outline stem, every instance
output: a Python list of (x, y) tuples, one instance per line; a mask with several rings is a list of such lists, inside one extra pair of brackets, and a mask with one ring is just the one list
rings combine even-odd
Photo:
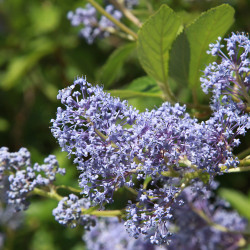
[(130, 41), (134, 42), (134, 38), (132, 37), (130, 36), (132, 35), (129, 35), (116, 29), (114, 33), (113, 31), (113, 34), (118, 36), (124, 39), (126, 39)]
[(182, 192), (186, 187), (188, 185), (189, 181), (190, 180), (183, 182), (180, 187), (180, 190), (174, 195), (174, 199), (176, 199)]
[(250, 147), (248, 148), (237, 155), (238, 158), (241, 159), (247, 157), (250, 153)]
[(199, 104), (197, 95), (197, 91), (194, 89), (192, 89), (192, 93), (193, 101), (194, 105), (198, 106)]
[(231, 169), (230, 169), (226, 172), (224, 173), (234, 173), (246, 171), (250, 171), (250, 166), (245, 166), (247, 167), (239, 167)]
[[(86, 213), (88, 209), (82, 209), (82, 212), (87, 214), (94, 215), (100, 217), (108, 217), (121, 216), (125, 213), (124, 212), (123, 210), (113, 210), (99, 211), (93, 210), (95, 211), (91, 211), (88, 213)], [(48, 192), (44, 190), (37, 188), (35, 188), (32, 192), (32, 194), (39, 195), (45, 197), (54, 199), (58, 201), (60, 201), (64, 198), (63, 197), (57, 194), (54, 189), (51, 189), (50, 192)]]
[[(192, 210), (199, 216), (210, 226), (222, 232), (234, 234), (240, 234), (249, 237), (250, 233), (245, 231), (236, 231), (228, 229), (228, 228), (214, 222), (201, 210), (196, 208), (190, 204)], [(243, 237), (242, 239), (241, 246), (244, 246), (246, 243), (245, 239)]]
[(133, 195), (137, 196), (138, 195), (137, 191), (132, 188), (125, 186), (125, 189), (132, 193)]
[(122, 23), (116, 19), (111, 15), (104, 10), (106, 9), (103, 9), (101, 5), (100, 5), (96, 2), (93, 0), (87, 0), (93, 7), (97, 9), (100, 13), (106, 17), (111, 21), (118, 27), (126, 33), (130, 35), (133, 39), (133, 40), (137, 40), (137, 38), (138, 38), (136, 33), (135, 33), (130, 29)]
[(164, 100), (165, 100), (173, 104), (177, 102), (177, 100), (170, 88), (169, 84), (164, 84), (158, 81), (157, 82), (158, 86), (162, 89), (163, 93), (163, 96)]
[(40, 195), (41, 196), (54, 199), (58, 201), (60, 201), (63, 197), (56, 193), (54, 189), (51, 189), (50, 192), (48, 192), (44, 190), (38, 188), (34, 188), (34, 191), (33, 189), (32, 194)]
[(147, 176), (145, 180), (144, 181), (143, 185), (143, 189), (146, 189), (149, 183), (152, 179), (152, 177), (151, 176)]
[(239, 167), (227, 169), (227, 167), (222, 168), (222, 170), (225, 170), (222, 172), (227, 173), (233, 173), (246, 171), (250, 171), (250, 156), (245, 157), (244, 159), (240, 160)]
[(180, 176), (179, 173), (170, 171), (165, 171), (160, 173), (162, 174), (160, 175), (167, 177), (179, 177)]
[[(226, 173), (233, 173), (246, 171), (250, 171), (250, 156), (248, 156), (241, 160), (240, 159), (239, 167), (228, 169), (226, 168), (228, 167), (223, 167), (221, 168), (221, 172)], [(203, 180), (209, 179), (209, 174), (201, 170), (197, 170), (194, 172), (190, 172), (185, 174), (184, 177), (187, 178), (191, 179), (193, 178), (197, 178), (197, 177)], [(195, 165), (191, 165), (191, 163), (189, 160), (185, 159), (184, 159), (181, 161), (180, 162), (185, 164), (187, 167), (196, 168), (196, 166)], [(171, 176), (168, 172), (161, 174), (167, 176)]]
[(250, 156), (245, 157), (244, 159), (240, 160), (239, 166), (249, 166), (250, 164)]
[(191, 209), (198, 215), (207, 222), (208, 225), (215, 228), (216, 229), (223, 232), (230, 233), (241, 233), (243, 232), (232, 231), (225, 227), (221, 225), (214, 223), (202, 210), (198, 209), (191, 205)]
[(110, 0), (111, 3), (121, 11), (124, 15), (128, 19), (133, 23), (140, 28), (142, 25), (139, 19), (135, 16), (134, 16), (132, 12), (126, 8), (125, 7), (124, 5), (120, 3), (115, 0)]
[[(92, 215), (94, 215), (98, 217), (110, 217), (121, 216), (125, 213), (121, 210), (112, 210), (98, 211), (94, 210), (96, 211), (92, 211), (87, 214)], [(82, 209), (83, 214), (85, 212), (86, 212), (87, 209)]]
[(72, 187), (64, 185), (63, 185), (56, 186), (56, 189), (61, 189), (59, 188), (67, 189), (73, 192), (80, 193), (82, 192), (82, 190)]
[(134, 41), (134, 38), (130, 36), (132, 35), (127, 35), (127, 34), (118, 30), (113, 27), (109, 27), (105, 28), (101, 28), (104, 30), (110, 33), (111, 34), (116, 35), (124, 39), (126, 39), (130, 41)]

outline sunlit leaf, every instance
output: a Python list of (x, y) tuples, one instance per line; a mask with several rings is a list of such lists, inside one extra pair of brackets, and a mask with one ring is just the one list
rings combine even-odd
[(111, 86), (112, 84), (116, 79), (122, 67), (127, 59), (135, 49), (136, 48), (136, 44), (134, 43), (130, 43), (123, 46), (122, 46), (115, 50), (108, 59), (101, 71), (102, 71), (101, 77), (101, 81), (105, 86), (107, 88)]
[(199, 79), (205, 67), (211, 60), (211, 56), (206, 53), (209, 47), (209, 44), (215, 41), (219, 36), (223, 36), (232, 24), (234, 21), (234, 9), (230, 5), (224, 4), (211, 9), (206, 12), (202, 13), (200, 17), (187, 27), (186, 32), (187, 37), (189, 42), (190, 50), (189, 80), (189, 85), (195, 88), (200, 85)]
[(162, 5), (160, 9), (152, 16), (147, 20), (138, 33), (138, 54), (140, 62), (142, 66), (149, 76), (153, 77), (154, 79), (162, 84), (167, 84), (168, 70), (169, 50), (176, 36), (181, 24), (180, 19), (168, 6)]
[(250, 199), (245, 195), (238, 191), (231, 189), (225, 188), (221, 188), (219, 191), (219, 195), (229, 202), (233, 208), (235, 208), (240, 214), (249, 219), (250, 219)]

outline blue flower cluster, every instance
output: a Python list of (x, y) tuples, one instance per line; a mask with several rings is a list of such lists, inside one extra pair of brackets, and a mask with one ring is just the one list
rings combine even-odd
[(227, 53), (224, 53), (221, 49), (225, 46), (221, 44), (221, 38), (219, 38), (215, 44), (210, 44), (210, 49), (208, 53), (214, 56), (218, 55), (222, 59), (220, 63), (214, 62), (206, 67), (203, 78), (201, 76), (201, 85), (205, 93), (212, 92), (211, 103), (211, 109), (214, 111), (211, 117), (207, 122), (207, 124), (218, 127), (216, 129), (219, 133), (213, 137), (216, 140), (220, 135), (220, 130), (223, 134), (224, 139), (221, 142), (215, 141), (221, 149), (223, 153), (228, 155), (228, 161), (223, 165), (230, 166), (238, 164), (233, 159), (232, 153), (228, 150), (224, 150), (228, 146), (232, 148), (239, 145), (240, 141), (237, 137), (246, 133), (246, 130), (250, 128), (250, 117), (246, 110), (250, 105), (250, 98), (249, 94), (250, 86), (250, 61), (249, 57), (250, 45), (250, 40), (244, 33), (234, 34), (233, 32), (231, 37), (224, 39), (227, 43)]
[[(240, 233), (246, 228), (246, 221), (239, 216), (236, 212), (232, 212), (228, 210), (228, 204), (223, 200), (214, 197), (213, 190), (212, 190), (215, 185), (213, 181), (211, 186), (206, 186), (198, 181), (194, 187), (190, 187), (185, 189), (180, 198), (184, 201), (184, 205), (174, 207), (173, 214), (175, 218), (169, 225), (170, 229), (173, 233), (171, 240), (166, 244), (159, 246), (151, 244), (150, 239), (150, 233), (145, 240), (141, 236), (136, 240), (130, 238), (126, 232), (121, 222), (114, 218), (99, 221), (97, 226), (83, 236), (83, 239), (86, 243), (87, 249), (101, 249), (105, 250), (111, 249), (138, 249), (155, 250), (166, 249), (170, 250), (183, 249), (191, 250), (196, 249), (212, 250), (217, 249), (229, 249), (236, 250), (244, 239)], [(217, 199), (212, 204), (211, 199)], [(151, 238), (155, 236), (152, 230)]]
[(189, 250), (196, 249), (204, 249), (208, 250), (219, 249), (238, 249), (244, 239), (240, 232), (244, 231), (247, 225), (247, 221), (240, 217), (238, 213), (230, 211), (228, 203), (214, 196), (214, 190), (219, 185), (213, 181), (206, 187), (202, 182), (198, 182), (191, 187), (187, 187), (183, 192), (180, 197), (183, 201), (183, 205), (180, 207), (176, 207), (173, 209), (174, 223), (172, 229), (176, 230), (167, 249), (171, 250), (180, 249), (185, 249)]
[[(107, 17), (103, 16), (101, 16), (99, 20), (96, 10), (92, 5), (88, 4), (87, 4), (85, 8), (80, 8), (80, 7), (76, 9), (75, 13), (72, 11), (68, 12), (67, 16), (73, 26), (75, 26), (84, 25), (84, 29), (83, 27), (80, 32), (80, 36), (84, 37), (89, 44), (92, 44), (96, 37), (101, 38), (102, 38), (106, 37), (110, 35), (110, 31), (114, 31), (115, 27), (116, 27), (114, 23), (110, 21)], [(115, 19), (120, 20), (122, 16), (121, 12), (117, 10), (115, 10), (113, 5), (107, 5), (105, 9), (107, 13), (108, 13), (114, 17)]]
[(126, 231), (122, 223), (116, 218), (103, 218), (98, 221), (96, 226), (90, 231), (86, 232), (83, 236), (83, 239), (86, 244), (86, 248), (89, 250), (111, 250), (109, 249), (118, 250), (159, 250), (164, 249), (153, 245), (147, 240), (145, 241), (142, 237), (138, 239), (134, 239), (129, 236)]
[(81, 210), (90, 208), (90, 203), (87, 199), (81, 198), (83, 199), (79, 199), (78, 196), (74, 195), (75, 194), (70, 194), (69, 197), (65, 197), (59, 202), (57, 208), (53, 209), (53, 214), (55, 217), (56, 222), (57, 220), (60, 224), (69, 226), (74, 229), (77, 225), (81, 225), (85, 228), (84, 229), (88, 230), (95, 225), (95, 220), (94, 216), (91, 216), (83, 213), (85, 212)]
[(57, 118), (53, 121), (52, 132), (55, 138), (57, 138), (60, 145), (64, 151), (68, 152), (69, 156), (74, 156), (74, 162), (78, 167), (81, 172), (80, 181), (80, 185), (83, 189), (83, 193), (92, 198), (95, 203), (111, 202), (113, 193), (115, 189), (125, 184), (129, 186), (133, 183), (126, 178), (131, 175), (130, 171), (136, 168), (137, 164), (135, 162), (131, 167), (131, 163), (135, 157), (133, 149), (134, 143), (133, 130), (131, 126), (135, 121), (139, 112), (132, 108), (127, 106), (126, 102), (112, 97), (108, 94), (104, 92), (102, 88), (91, 86), (84, 78), (80, 78), (75, 81), (73, 85), (59, 92), (58, 97), (66, 107), (65, 110), (59, 107), (57, 111)]
[(9, 187), (7, 178), (5, 176), (0, 183), (0, 249), (4, 249), (4, 244), (8, 237), (8, 232), (17, 230), (21, 225), (23, 221), (23, 214), (21, 213), (16, 213), (16, 211), (13, 206), (13, 205), (10, 204), (6, 205), (5, 202), (6, 191)]
[[(205, 71), (205, 76), (202, 80), (204, 90), (211, 90), (213, 94), (211, 107), (213, 111), (212, 115), (207, 121), (199, 122), (187, 113), (184, 106), (177, 104), (173, 106), (168, 103), (163, 103), (161, 107), (141, 113), (118, 98), (114, 98), (109, 94), (104, 92), (102, 87), (92, 85), (83, 78), (79, 78), (69, 87), (60, 91), (58, 97), (64, 106), (57, 109), (57, 118), (52, 120), (52, 132), (62, 148), (73, 160), (80, 172), (79, 182), (82, 189), (82, 193), (92, 200), (93, 205), (103, 205), (113, 202), (113, 193), (119, 188), (123, 186), (136, 188), (137, 196), (136, 203), (130, 202), (127, 208), (127, 218), (125, 225), (130, 235), (137, 238), (142, 234), (150, 237), (150, 241), (155, 244), (163, 244), (173, 237), (170, 228), (175, 218), (175, 212), (185, 204), (185, 199), (180, 198), (187, 188), (194, 186), (198, 177), (206, 182), (230, 167), (236, 167), (239, 163), (237, 158), (233, 155), (233, 148), (240, 144), (239, 135), (244, 135), (250, 127), (250, 117), (241, 107), (248, 101), (249, 79), (249, 61), (247, 57), (249, 49), (249, 41), (246, 36), (233, 34), (231, 38), (227, 39), (228, 43), (236, 42), (229, 46), (229, 53), (230, 61), (236, 54), (237, 62), (232, 66), (231, 62), (224, 60), (219, 64), (210, 65)], [(225, 95), (222, 90), (228, 89), (232, 81), (236, 85), (232, 88), (237, 90), (238, 95)], [(144, 183), (150, 176), (150, 189), (142, 185), (138, 187), (137, 182)], [(217, 43), (211, 46), (212, 53), (220, 47)], [(223, 86), (224, 81), (228, 88)], [(222, 71), (221, 67), (227, 71)]]
[(218, 55), (221, 59), (221, 63), (214, 62), (205, 68), (204, 77), (201, 78), (201, 85), (205, 93), (211, 92), (213, 96), (212, 97), (211, 108), (214, 110), (218, 110), (222, 106), (235, 112), (238, 108), (239, 112), (245, 111), (246, 107), (250, 105), (250, 99), (249, 95), (250, 85), (250, 61), (249, 57), (250, 49), (250, 39), (243, 33), (235, 34), (233, 33), (231, 37), (224, 39), (227, 44), (226, 48), (228, 53), (223, 53), (222, 48), (225, 46), (221, 44), (221, 38), (219, 38), (215, 44), (210, 44), (210, 49), (208, 53), (214, 56)]
[(0, 182), (4, 180), (4, 176), (8, 176), (8, 190), (6, 190), (7, 196), (7, 204), (13, 204), (17, 212), (18, 211), (27, 209), (29, 204), (27, 200), (29, 193), (33, 191), (35, 187), (42, 186), (46, 186), (52, 183), (55, 179), (55, 175), (58, 173), (62, 175), (66, 174), (65, 173), (65, 169), (58, 168), (58, 163), (55, 156), (51, 155), (44, 159), (44, 164), (40, 165), (36, 162), (32, 167), (30, 156), (30, 152), (25, 148), (21, 148), (18, 152), (10, 153), (6, 147), (2, 147), (0, 150)]

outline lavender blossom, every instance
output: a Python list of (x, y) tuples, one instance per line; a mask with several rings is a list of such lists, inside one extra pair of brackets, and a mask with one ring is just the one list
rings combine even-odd
[(124, 227), (122, 222), (119, 222), (117, 218), (108, 218), (106, 219), (100, 219), (95, 227), (91, 231), (84, 233), (83, 239), (86, 244), (87, 250), (108, 250), (112, 249), (117, 250), (132, 250), (136, 249), (141, 250), (160, 250), (161, 248), (153, 245), (147, 240), (141, 238), (137, 239), (130, 238)]
[[(171, 250), (178, 249), (185, 249), (189, 250), (198, 249), (210, 250), (217, 249), (228, 249), (235, 250), (240, 248), (240, 242), (244, 241), (243, 237), (241, 232), (245, 230), (247, 225), (246, 220), (242, 218), (235, 212), (229, 211), (229, 205), (223, 200), (214, 197), (213, 190), (214, 182), (211, 183), (210, 187), (198, 182), (194, 186), (185, 189), (180, 198), (184, 201), (183, 206), (173, 209), (173, 215), (175, 218), (173, 228), (175, 231), (167, 249)], [(203, 219), (205, 215), (206, 219)], [(213, 203), (210, 201), (214, 200)]]
[[(14, 206), (9, 204), (7, 206), (5, 203), (6, 190), (9, 188), (9, 184), (6, 176), (5, 175), (0, 183), (1, 187), (0, 188), (0, 226), (1, 230), (0, 235), (0, 249), (4, 249), (4, 245), (6, 240), (7, 240), (7, 232), (10, 230), (17, 230), (21, 225), (23, 221), (23, 213), (16, 213), (15, 207)], [(4, 150), (1, 147), (0, 151), (1, 149)]]
[(230, 167), (237, 167), (239, 163), (238, 159), (233, 154), (233, 148), (239, 145), (240, 141), (238, 138), (240, 135), (244, 135), (249, 127), (249, 115), (240, 115), (238, 109), (231, 106), (231, 111), (228, 107), (221, 106), (220, 109), (213, 113), (211, 117), (206, 121), (199, 124), (195, 124), (195, 126), (190, 128), (188, 132), (190, 136), (188, 139), (189, 141), (188, 146), (190, 149), (187, 153), (187, 157), (193, 165), (198, 167), (200, 169), (206, 170), (206, 172), (211, 173), (215, 173), (220, 174), (222, 167), (226, 167), (227, 170)]
[[(170, 231), (172, 232), (167, 243), (160, 246), (155, 245), (150, 242), (150, 237), (154, 238), (155, 236), (153, 231), (144, 238), (140, 235), (137, 239), (130, 238), (126, 232), (122, 222), (119, 222), (117, 218), (104, 219), (100, 219), (94, 228), (83, 236), (87, 249), (100, 250), (112, 249), (116, 250), (129, 249), (142, 249), (155, 250), (166, 249), (170, 250), (179, 249), (185, 249), (189, 250), (198, 249), (206, 250), (221, 249), (229, 249), (234, 250), (239, 249), (241, 242), (244, 242), (241, 232), (246, 229), (246, 220), (242, 218), (235, 212), (230, 211), (227, 203), (223, 200), (214, 197), (213, 189), (217, 187), (216, 183), (212, 182), (207, 186), (198, 181), (191, 187), (186, 189), (179, 198), (184, 201), (182, 206), (174, 206), (173, 214), (174, 218), (169, 224)], [(203, 214), (208, 217), (206, 221), (202, 214)], [(210, 201), (215, 200), (214, 203)]]
[(84, 78), (80, 78), (75, 81), (73, 85), (59, 92), (58, 97), (65, 106), (65, 109), (58, 108), (56, 120), (53, 120), (52, 133), (57, 140), (64, 151), (68, 152), (69, 156), (74, 156), (74, 161), (81, 173), (79, 181), (84, 194), (92, 198), (94, 202), (101, 204), (107, 202), (112, 202), (112, 196), (115, 189), (124, 185), (130, 186), (131, 182), (129, 176), (131, 176), (130, 171), (136, 168), (137, 164), (133, 160), (137, 153), (133, 150), (134, 142), (133, 131), (131, 127), (138, 115), (138, 111), (127, 105), (125, 101), (121, 102), (118, 98), (114, 98), (104, 92), (102, 88), (97, 86), (93, 87)]
[[(84, 37), (89, 44), (92, 44), (97, 37), (100, 38), (108, 37), (110, 35), (110, 31), (114, 31), (116, 27), (114, 23), (104, 16), (101, 16), (99, 20), (97, 15), (96, 10), (92, 5), (88, 4), (87, 4), (85, 8), (77, 8), (74, 14), (73, 10), (69, 12), (67, 16), (73, 26), (75, 26), (84, 25), (84, 29), (83, 27), (80, 32), (80, 36)], [(115, 18), (115, 19), (120, 20), (123, 14), (119, 11), (114, 9), (115, 8), (111, 5), (107, 5), (104, 10)]]
[(74, 228), (78, 225), (83, 225), (84, 229), (88, 230), (95, 225), (95, 220), (94, 216), (87, 215), (83, 214), (82, 208), (83, 209), (87, 210), (90, 206), (90, 202), (86, 199), (80, 199), (75, 195), (70, 193), (69, 197), (65, 197), (59, 202), (57, 207), (53, 211), (53, 215), (55, 216), (55, 220), (59, 222), (60, 224), (64, 225), (68, 225), (72, 228)]
[[(218, 107), (222, 105), (227, 107), (236, 106), (241, 112), (245, 110), (246, 105), (250, 106), (249, 88), (250, 90), (250, 62), (249, 57), (250, 45), (250, 41), (248, 37), (243, 33), (233, 34), (232, 32), (232, 36), (226, 39), (224, 39), (227, 43), (227, 55), (221, 49), (225, 46), (221, 44), (221, 38), (214, 44), (210, 44), (210, 50), (207, 52), (214, 56), (218, 55), (221, 59), (221, 63), (214, 62), (205, 68), (204, 77), (201, 77), (202, 86), (204, 93), (212, 92), (213, 97), (212, 98), (211, 108), (214, 110), (218, 110)], [(227, 98), (223, 100), (223, 96), (227, 96)]]
[[(139, 115), (137, 111), (117, 98), (113, 98), (99, 87), (94, 87), (82, 78), (78, 78), (73, 85), (59, 92), (58, 96), (65, 108), (58, 108), (57, 117), (53, 122), (52, 133), (58, 141), (63, 150), (67, 151), (69, 155), (74, 157), (74, 161), (81, 172), (79, 182), (84, 194), (91, 198), (95, 204), (112, 203), (112, 194), (118, 188), (124, 185), (130, 187), (134, 185), (132, 178), (133, 174), (137, 174), (138, 180), (144, 179), (149, 175), (153, 178), (154, 188), (146, 191), (148, 199), (145, 198), (144, 190), (140, 190), (137, 200), (141, 201), (136, 214), (133, 211), (134, 203), (128, 209), (128, 219), (126, 223), (127, 228), (131, 235), (135, 237), (142, 233), (147, 234), (153, 230), (157, 233), (152, 238), (152, 242), (159, 244), (166, 242), (169, 235), (167, 227), (168, 221), (171, 217), (171, 204), (174, 200), (174, 195), (179, 192), (179, 188), (174, 186), (177, 182), (173, 183), (171, 178), (167, 178), (161, 175), (161, 172), (170, 170), (169, 166), (174, 165), (174, 170), (180, 170), (180, 176), (187, 171), (179, 166), (179, 159), (186, 154), (185, 140), (185, 131), (197, 121), (185, 113), (185, 108), (178, 105), (172, 107), (166, 103), (157, 110), (147, 111)], [(158, 203), (154, 204), (156, 199)]]
[[(245, 113), (245, 108), (250, 105), (250, 98), (249, 94), (250, 84), (250, 80), (249, 76), (250, 72), (250, 62), (249, 58), (250, 44), (249, 38), (244, 33), (240, 34), (235, 34), (233, 33), (231, 37), (225, 40), (227, 43), (227, 52), (228, 56), (222, 52), (221, 38), (214, 44), (210, 44), (210, 53), (214, 56), (219, 55), (222, 59), (221, 63), (214, 62), (207, 67), (204, 72), (204, 76), (201, 80), (204, 93), (212, 92), (211, 107), (213, 111), (211, 118), (202, 126), (207, 127), (207, 131), (211, 131), (212, 134), (208, 133), (206, 139), (214, 144), (214, 152), (217, 151), (217, 155), (216, 158), (210, 156), (208, 150), (206, 150), (207, 154), (206, 161), (207, 161), (208, 156), (213, 164), (217, 164), (218, 168), (223, 165), (227, 167), (232, 166), (237, 166), (238, 162), (237, 158), (233, 157), (232, 149), (240, 144), (240, 141), (237, 137), (241, 135), (245, 135), (246, 131), (250, 128), (250, 118), (249, 114)], [(200, 158), (194, 155), (195, 160)]]
[(6, 191), (7, 195), (7, 204), (13, 204), (16, 210), (18, 211), (27, 209), (29, 204), (27, 197), (34, 189), (36, 187), (41, 186), (45, 186), (51, 183), (55, 180), (55, 173), (64, 174), (65, 170), (58, 167), (58, 163), (55, 157), (51, 155), (45, 158), (43, 166), (36, 163), (32, 166), (30, 158), (30, 152), (26, 148), (22, 148), (17, 152), (12, 153), (8, 152), (8, 148), (2, 147), (0, 150), (0, 155), (1, 177), (8, 176), (8, 190)]
[(150, 175), (154, 177), (158, 176), (163, 171), (168, 171), (170, 166), (174, 166), (174, 168), (178, 168), (180, 159), (187, 154), (186, 149), (187, 151), (186, 139), (188, 130), (193, 127), (197, 123), (197, 119), (192, 119), (186, 111), (185, 106), (181, 106), (177, 103), (174, 107), (170, 103), (165, 103), (156, 110), (148, 111), (141, 113), (133, 127), (134, 129), (134, 137), (138, 137), (138, 143), (136, 144), (137, 150), (137, 157), (142, 164), (141, 168), (137, 171), (145, 177), (146, 175)]
[(4, 175), (4, 171), (11, 171), (12, 169), (17, 170), (18, 170), (26, 166), (30, 166), (30, 154), (28, 150), (24, 148), (22, 148), (17, 152), (13, 153), (9, 153), (7, 147), (1, 147), (0, 150), (0, 181), (1, 181)]
[[(53, 122), (52, 132), (62, 148), (73, 160), (80, 172), (79, 181), (82, 192), (96, 204), (103, 206), (107, 203), (111, 203), (113, 194), (120, 187), (125, 186), (135, 188), (136, 181), (144, 182), (150, 175), (150, 188), (148, 189), (142, 185), (136, 190), (137, 196), (137, 203), (130, 202), (127, 207), (127, 217), (124, 224), (129, 234), (135, 238), (139, 238), (143, 234), (151, 243), (162, 245), (171, 241), (173, 233), (172, 226), (178, 224), (179, 211), (190, 212), (191, 218), (196, 216), (190, 206), (190, 202), (186, 196), (188, 189), (195, 187), (197, 192), (197, 177), (201, 179), (206, 183), (217, 174), (223, 174), (222, 170), (238, 166), (239, 161), (233, 154), (233, 148), (240, 144), (239, 136), (244, 135), (250, 127), (250, 120), (249, 115), (244, 113), (242, 106), (223, 90), (229, 89), (229, 85), (239, 79), (232, 80), (235, 75), (239, 76), (247, 90), (248, 75), (249, 71), (245, 67), (249, 67), (247, 56), (249, 48), (249, 41), (244, 35), (240, 39), (234, 38), (227, 40), (230, 60), (223, 55), (222, 70), (209, 72), (209, 67), (203, 82), (203, 86), (207, 83), (206, 89), (213, 92), (212, 102), (211, 106), (213, 111), (211, 117), (206, 121), (199, 123), (197, 119), (191, 118), (184, 107), (178, 104), (174, 106), (164, 102), (160, 108), (140, 113), (117, 98), (113, 98), (100, 87), (94, 87), (82, 78), (78, 78), (73, 85), (59, 92), (58, 99), (60, 99), (65, 108), (58, 108), (57, 117)], [(214, 208), (209, 215), (211, 221), (219, 222), (224, 213)], [(213, 244), (206, 249), (211, 249), (218, 244), (219, 240), (236, 237), (227, 234), (223, 234), (212, 240)], [(221, 53), (220, 38), (216, 44), (210, 46), (212, 55)], [(216, 236), (205, 222), (204, 231), (200, 233), (203, 238), (207, 232), (212, 237)], [(234, 53), (237, 43), (245, 50), (239, 56)], [(204, 209), (210, 205), (200, 200), (196, 197), (198, 206), (205, 205)], [(204, 243), (191, 242), (190, 249)], [(245, 102), (248, 97), (241, 91)], [(182, 244), (180, 239), (178, 244)]]
[[(172, 234), (169, 229), (170, 222), (172, 218), (172, 210), (170, 204), (167, 208), (167, 202), (158, 202), (161, 204), (154, 204), (151, 200), (144, 205), (130, 204), (127, 209), (127, 218), (124, 224), (129, 235), (137, 239), (143, 235), (150, 240), (151, 244), (161, 245), (164, 243), (168, 243)], [(167, 192), (166, 197), (169, 197), (169, 194)], [(156, 195), (154, 193), (154, 199), (156, 199)]]
[(23, 219), (23, 214), (21, 213), (16, 213), (15, 209), (14, 207), (10, 205), (4, 206), (4, 201), (3, 198), (0, 202), (0, 226), (1, 230), (0, 235), (0, 249), (4, 249), (4, 244), (7, 239), (6, 231), (7, 232), (10, 230), (16, 230), (21, 226)]
[(205, 183), (216, 174), (221, 174), (223, 168), (236, 167), (239, 162), (232, 152), (233, 148), (239, 145), (238, 136), (244, 134), (248, 128), (249, 117), (241, 114), (237, 107), (229, 109), (223, 105), (206, 121), (200, 123), (186, 112), (185, 107), (178, 104), (172, 106), (167, 102), (157, 109), (140, 113), (125, 102), (106, 94), (100, 86), (93, 86), (83, 78), (78, 78), (73, 85), (59, 92), (58, 97), (64, 106), (58, 108), (56, 120), (52, 120), (52, 132), (62, 148), (73, 160), (80, 172), (79, 181), (83, 194), (90, 198), (94, 205), (99, 205), (103, 208), (105, 204), (113, 202), (113, 193), (122, 186), (135, 187), (137, 181), (143, 182), (150, 176), (150, 190), (141, 186), (137, 189), (137, 203), (130, 203), (127, 208), (127, 218), (125, 225), (130, 235), (137, 238), (141, 235), (150, 236), (151, 243), (158, 244), (167, 243), (171, 237), (170, 226), (174, 218), (173, 209), (182, 205), (183, 201), (179, 197), (186, 186), (193, 186), (199, 176)]
[(41, 186), (46, 186), (56, 180), (56, 174), (65, 175), (66, 172), (65, 169), (59, 168), (58, 162), (55, 156), (54, 155), (50, 155), (44, 159), (44, 164), (40, 165), (37, 163), (34, 164), (33, 169), (37, 172), (36, 181), (36, 185)]

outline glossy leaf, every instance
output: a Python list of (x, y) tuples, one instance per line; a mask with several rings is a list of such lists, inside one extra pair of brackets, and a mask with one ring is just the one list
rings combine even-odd
[(116, 96), (121, 98), (123, 99), (127, 99), (141, 97), (154, 97), (161, 98), (162, 95), (158, 93), (150, 93), (137, 91), (125, 89), (118, 89), (116, 90), (112, 90), (108, 91), (112, 96)]
[(169, 71), (169, 75), (178, 85), (182, 85), (187, 86), (188, 84), (189, 71), (190, 53), (190, 49), (188, 40), (186, 35), (183, 31), (177, 38), (174, 42), (170, 53)]
[(153, 77), (156, 81), (167, 86), (168, 70), (169, 50), (175, 38), (180, 27), (180, 18), (170, 8), (165, 5), (161, 5), (163, 6), (152, 16), (145, 23), (142, 27), (138, 33), (138, 55), (140, 62), (142, 66), (149, 76)]
[(163, 100), (163, 95), (159, 87), (154, 79), (150, 77), (146, 76), (144, 77), (140, 77), (136, 79), (126, 86), (126, 89), (121, 89), (108, 91), (112, 94), (111, 95), (120, 97), (120, 98), (128, 100), (129, 104), (132, 105), (141, 111), (145, 111), (146, 108), (151, 109), (157, 106), (161, 105), (161, 104)]
[(199, 79), (206, 65), (208, 65), (212, 57), (205, 52), (209, 49), (209, 44), (215, 41), (219, 36), (223, 36), (232, 24), (234, 20), (234, 10), (230, 5), (224, 4), (214, 8), (213, 8), (204, 13), (197, 19), (191, 24), (190, 24), (186, 30), (186, 34), (189, 42), (190, 48), (190, 54), (189, 77), (189, 85), (195, 88), (200, 85)]
[(55, 44), (46, 39), (40, 39), (36, 40), (32, 45), (31, 43), (32, 50), (31, 52), (21, 56), (18, 56), (12, 60), (8, 67), (7, 71), (3, 78), (2, 83), (1, 81), (0, 86), (4, 89), (9, 89), (15, 86), (22, 77), (37, 64), (40, 59), (49, 54), (55, 49)]
[(232, 189), (221, 188), (219, 191), (220, 196), (227, 200), (231, 205), (234, 208), (242, 215), (249, 219), (250, 219), (250, 212), (249, 214), (250, 208), (250, 199), (246, 196), (240, 192)]
[(110, 87), (112, 84), (116, 79), (122, 67), (126, 60), (129, 56), (135, 50), (136, 44), (134, 43), (130, 43), (128, 44), (124, 44), (126, 45), (120, 47), (113, 52), (102, 69), (101, 81), (105, 86), (106, 87)]
[(142, 76), (144, 77), (140, 77), (132, 81), (126, 88), (127, 89), (131, 90), (144, 92), (151, 93), (160, 93), (161, 91), (155, 80), (153, 78), (146, 76)]

